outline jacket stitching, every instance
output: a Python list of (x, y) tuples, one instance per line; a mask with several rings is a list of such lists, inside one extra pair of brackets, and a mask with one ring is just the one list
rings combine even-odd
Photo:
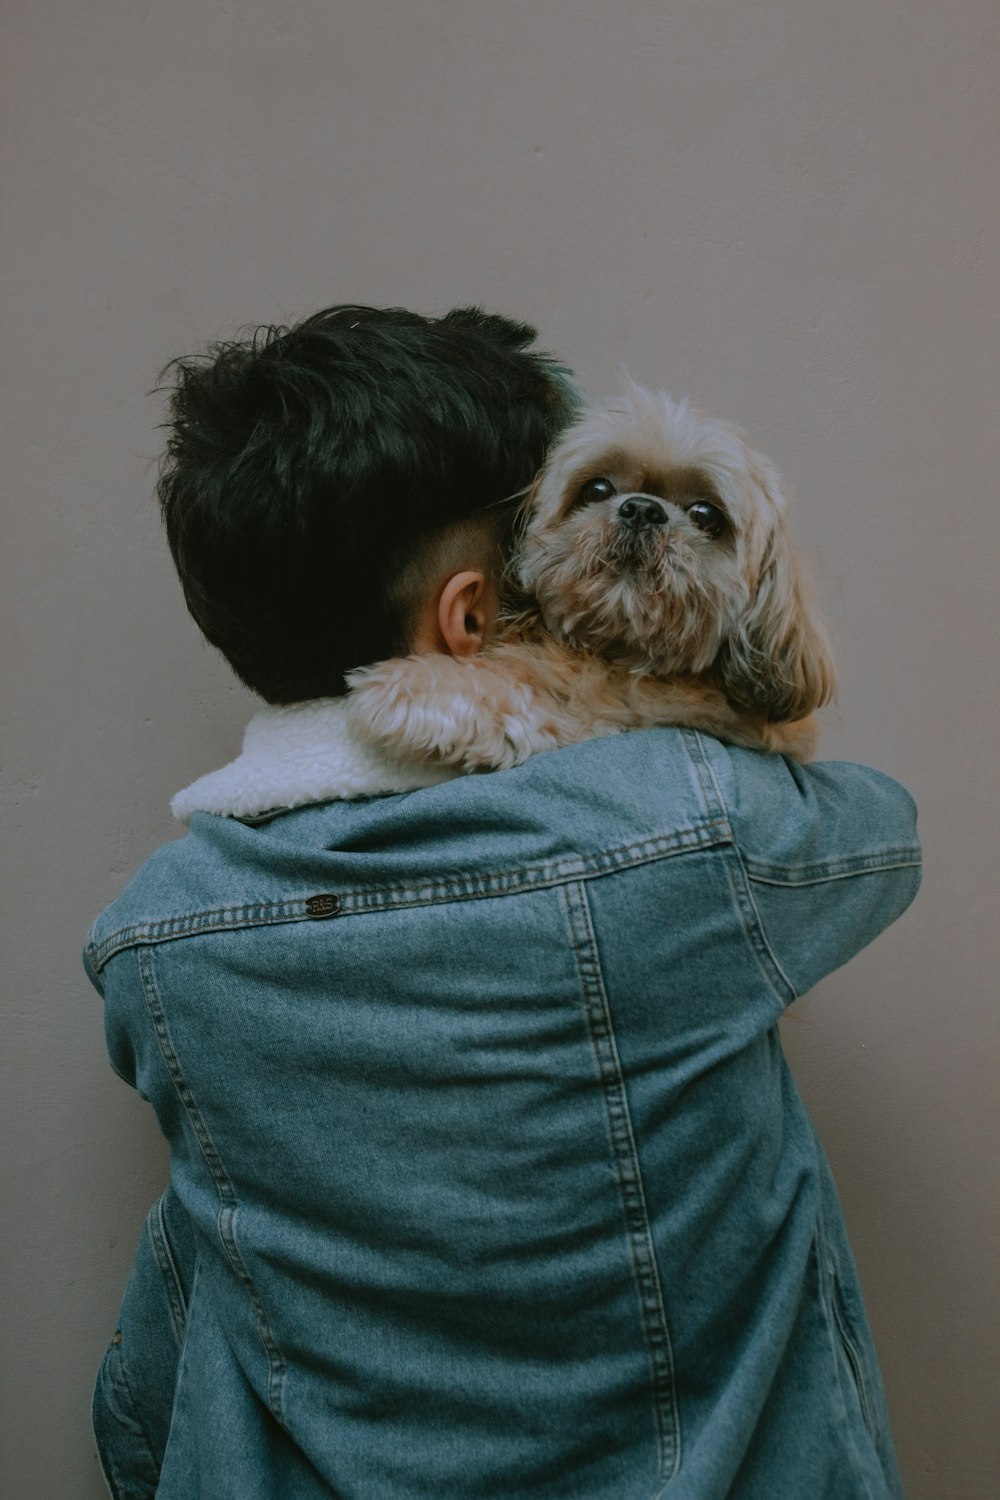
[(831, 1265), (829, 1269), (831, 1288), (831, 1307), (834, 1321), (844, 1350), (865, 1425), (874, 1443), (878, 1441), (877, 1426), (861, 1356), (849, 1329), (846, 1314), (841, 1304), (841, 1296), (835, 1270)]
[[(783, 1007), (797, 999), (797, 993), (784, 971), (767, 937), (749, 882), (743, 856), (734, 838), (732, 845), (736, 875), (728, 858), (723, 861), (734, 904), (746, 938), (766, 982)], [(685, 747), (699, 777), (706, 806), (711, 811), (722, 817), (726, 816), (726, 807), (716, 774), (702, 736), (694, 730), (684, 734)], [(776, 976), (788, 993), (783, 995), (775, 982)], [(692, 753), (692, 744), (697, 751), (697, 759)]]
[[(919, 866), (922, 862), (920, 850), (912, 846), (899, 847), (888, 846), (871, 850), (867, 854), (838, 859), (816, 861), (803, 865), (777, 865), (757, 859), (741, 850), (740, 856), (749, 879), (768, 884), (790, 886), (820, 883), (874, 871)], [(728, 811), (704, 737), (698, 731), (682, 731), (682, 741), (695, 768), (707, 813), (727, 821)], [(692, 745), (698, 751), (697, 758), (692, 752)]]
[[(730, 860), (725, 861), (727, 876), (747, 939), (753, 948), (765, 980), (775, 993), (784, 1008), (798, 998), (798, 993), (782, 966), (768, 937), (753, 892), (741, 851), (733, 845), (733, 863), (738, 871), (738, 878), (734, 878)], [(788, 992), (784, 995), (774, 981), (776, 976)]]
[(885, 851), (857, 857), (852, 860), (834, 861), (797, 867), (782, 867), (767, 865), (748, 857), (745, 862), (749, 879), (759, 884), (787, 887), (807, 886), (896, 869), (919, 867), (922, 862), (919, 852), (913, 849)]
[(660, 1479), (668, 1478), (676, 1472), (680, 1458), (680, 1437), (672, 1351), (629, 1106), (585, 886), (582, 881), (563, 886), (563, 899), (583, 994), (587, 1022), (605, 1103), (610, 1137), (639, 1298), (641, 1315), (651, 1366), (654, 1415), (657, 1431)]
[[(547, 888), (573, 880), (592, 878), (649, 863), (658, 859), (717, 846), (731, 841), (732, 831), (724, 818), (710, 820), (670, 835), (662, 835), (588, 856), (477, 877), (460, 877), (417, 885), (386, 886), (367, 891), (339, 892), (341, 915), (375, 912), (393, 907), (410, 907), (437, 904), (458, 899), (481, 899)], [(132, 946), (162, 942), (206, 932), (308, 919), (305, 897), (272, 902), (251, 903), (168, 918), (155, 922), (130, 924), (111, 933), (99, 943), (91, 941), (86, 952), (94, 969), (99, 972), (116, 953)]]
[[(120, 1482), (116, 1463), (110, 1453), (103, 1452), (103, 1439), (106, 1433), (106, 1417), (103, 1411), (100, 1376), (91, 1402), (90, 1422), (93, 1446), (108, 1493), (112, 1500), (119, 1500), (123, 1492)], [(106, 1362), (110, 1354), (110, 1349), (104, 1358)], [(107, 1379), (111, 1379), (109, 1371)]]
[[(825, 1277), (821, 1248), (825, 1251), (827, 1242), (823, 1214), (821, 1209), (817, 1216), (817, 1224), (811, 1249), (812, 1268), (816, 1278), (815, 1293), (825, 1327), (836, 1378), (836, 1387), (839, 1400), (839, 1411), (855, 1462), (856, 1472), (864, 1487), (867, 1500), (874, 1500), (850, 1415), (844, 1385), (844, 1363), (848, 1365), (847, 1379), (852, 1385), (852, 1392), (860, 1407), (861, 1399), (857, 1386), (853, 1384), (850, 1365), (839, 1336), (838, 1321), (833, 1306), (832, 1288), (828, 1289), (825, 1282), (833, 1272), (828, 1264)], [(869, 1435), (875, 1445), (875, 1436), (869, 1428)]]
[(186, 1322), (187, 1308), (179, 1273), (169, 1240), (165, 1222), (163, 1206), (164, 1194), (156, 1203), (147, 1221), (147, 1226), (166, 1291), (176, 1342), (180, 1344)]
[[(148, 1460), (152, 1473), (158, 1475), (160, 1466), (153, 1444), (153, 1440), (143, 1419), (129, 1378), (127, 1366), (120, 1344), (113, 1344), (104, 1359), (114, 1366), (113, 1370), (105, 1363), (105, 1371), (112, 1385), (119, 1387), (115, 1393), (119, 1406), (119, 1417), (131, 1436), (139, 1442), (144, 1450), (143, 1458)], [(126, 1474), (123, 1479), (119, 1465), (109, 1453), (108, 1460), (117, 1483), (123, 1488), (130, 1475)], [(127, 1403), (127, 1412), (121, 1408)], [(123, 1404), (122, 1391), (125, 1399)]]
[(181, 1067), (173, 1045), (154, 974), (152, 948), (138, 949), (137, 958), (144, 996), (160, 1052), (178, 1097), (191, 1124), (220, 1200), (217, 1222), (218, 1232), (231, 1267), (250, 1298), (257, 1317), (258, 1331), (268, 1364), (268, 1403), (277, 1420), (281, 1420), (286, 1367), (284, 1358), (273, 1337), (262, 1300), (241, 1253), (234, 1234), (238, 1202), (234, 1188)]
[(825, 1205), (818, 1209), (814, 1246), (820, 1277), (821, 1290), (825, 1293), (828, 1333), (833, 1336), (834, 1350), (841, 1349), (846, 1359), (854, 1392), (867, 1430), (881, 1457), (883, 1447), (881, 1427), (862, 1353), (850, 1329), (850, 1318), (843, 1300), (842, 1278), (838, 1266), (838, 1258), (827, 1229)]
[(698, 788), (706, 814), (714, 821), (721, 820), (729, 827), (726, 805), (701, 734), (696, 731), (682, 730), (681, 738), (690, 763), (694, 770)]

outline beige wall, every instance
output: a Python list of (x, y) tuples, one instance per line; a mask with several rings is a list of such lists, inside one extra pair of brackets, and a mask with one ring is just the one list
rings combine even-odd
[(88, 1397), (142, 1218), (166, 1165), (147, 1112), (105, 1064), (99, 1007), (77, 958), (88, 921), (155, 844), (176, 834), (165, 805), (172, 791), (233, 754), (251, 705), (186, 619), (151, 502), (159, 407), (145, 395), (165, 360), (250, 321), (283, 320), (337, 299), (410, 304), (429, 312), (471, 299), (533, 319), (594, 390), (610, 385), (618, 363), (746, 425), (799, 493), (797, 532), (812, 553), (838, 637), (844, 691), (826, 729), (826, 752), (873, 762), (904, 779), (922, 806), (928, 870), (918, 905), (871, 950), (827, 981), (786, 1029), (790, 1056), (836, 1167), (876, 1329), (911, 1500), (980, 1500), (997, 1495), (997, 960), (991, 776), (998, 734), (995, 682), (998, 434), (997, 8), (994, 0), (719, 0), (227, 0), (8, 0), (2, 173), (8, 248), (4, 264), (4, 665), (5, 1041), (0, 1054), (4, 1195), (3, 1493), (21, 1500), (91, 1500), (103, 1493), (89, 1445)]

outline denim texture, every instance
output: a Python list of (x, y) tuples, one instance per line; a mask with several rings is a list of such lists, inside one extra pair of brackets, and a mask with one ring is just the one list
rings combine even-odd
[(167, 1500), (527, 1500), (876, 1500), (900, 1494), (877, 1362), (832, 1177), (783, 1057), (776, 1024), (787, 1004), (877, 936), (913, 899), (920, 877), (913, 802), (891, 779), (855, 764), (796, 764), (682, 731), (654, 728), (538, 756), (521, 767), (392, 796), (304, 807), (257, 824), (197, 813), (187, 836), (159, 850), (92, 927), (84, 963), (104, 998), (109, 1052), (116, 1071), (152, 1103), (171, 1149), (171, 1187), (150, 1215), (95, 1397), (95, 1433), (112, 1495)]

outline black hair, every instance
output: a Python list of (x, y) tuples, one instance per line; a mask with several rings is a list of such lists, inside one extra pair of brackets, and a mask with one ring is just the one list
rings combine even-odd
[(552, 440), (573, 416), (577, 399), (567, 370), (533, 349), (535, 329), (472, 306), (432, 319), (407, 310), (335, 305), (291, 327), (260, 328), (244, 340), (215, 344), (201, 357), (173, 361), (167, 444), (158, 489), (167, 535), (191, 615), (245, 683), (273, 705), (343, 693), (346, 670), (406, 651), (405, 629), (393, 602), (393, 581), (421, 538), (517, 495), (529, 484)]

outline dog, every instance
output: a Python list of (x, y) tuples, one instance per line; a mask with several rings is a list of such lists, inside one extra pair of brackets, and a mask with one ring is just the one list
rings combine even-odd
[(692, 727), (734, 744), (808, 759), (814, 753), (817, 730), (814, 712), (835, 693), (835, 673), (830, 647), (800, 560), (787, 539), (785, 496), (771, 461), (753, 450), (742, 430), (626, 378), (617, 400), (588, 408), (553, 447), (527, 496), (495, 643), (476, 656), (414, 655), (355, 670), (349, 676), (349, 719), (356, 733), (391, 757), (424, 759), (463, 772), (510, 768), (537, 753), (617, 731), (659, 725)]

